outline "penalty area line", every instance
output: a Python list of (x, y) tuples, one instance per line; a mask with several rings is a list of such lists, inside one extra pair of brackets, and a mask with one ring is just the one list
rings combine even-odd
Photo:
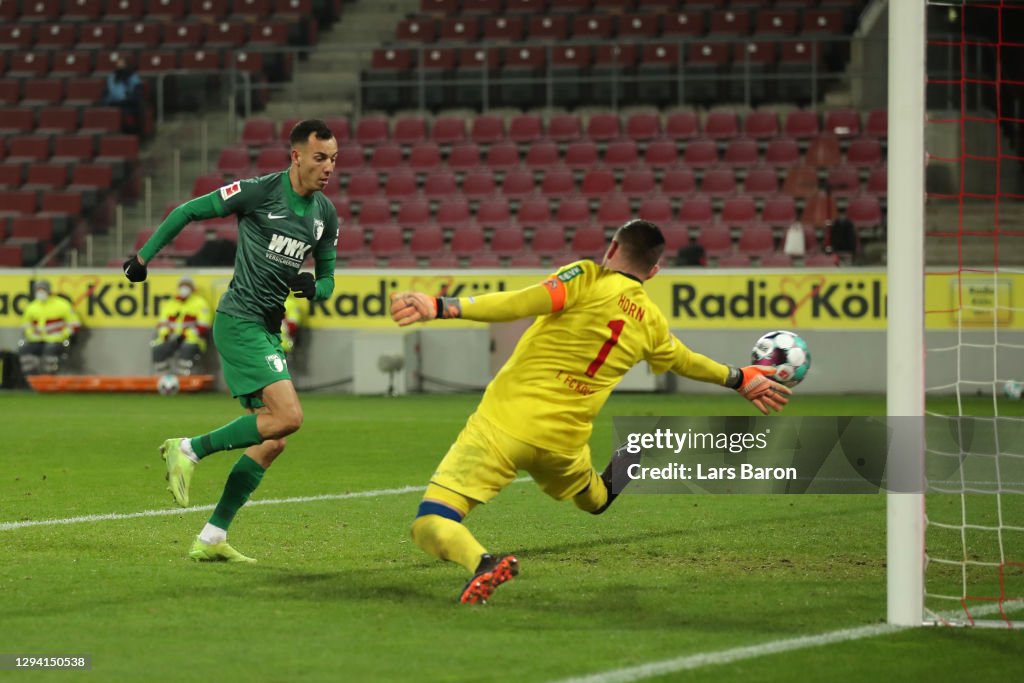
[[(65, 518), (0, 522), (0, 532), (32, 527), (68, 525), (107, 521), (117, 521), (141, 518), (169, 516), (198, 512), (208, 512), (216, 508), (214, 504), (177, 508), (159, 509), (128, 513), (105, 513)], [(359, 491), (340, 494), (328, 494), (248, 501), (246, 507), (330, 501), (337, 501), (364, 498), (374, 498), (426, 491), (426, 486), (405, 486), (405, 487)], [(518, 478), (511, 483), (522, 483), (531, 479), (525, 478)]]
[(868, 638), (904, 630), (909, 627), (896, 626), (885, 624), (874, 624), (865, 626), (779, 640), (714, 652), (701, 653), (600, 672), (585, 676), (560, 679), (554, 683), (628, 683), (654, 677), (716, 665), (725, 664), (802, 649)]

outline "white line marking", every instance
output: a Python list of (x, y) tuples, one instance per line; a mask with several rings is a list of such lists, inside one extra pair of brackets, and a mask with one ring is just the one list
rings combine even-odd
[(847, 629), (735, 648), (716, 652), (700, 653), (577, 677), (562, 679), (556, 683), (626, 683), (713, 665), (724, 664), (801, 649), (856, 640), (901, 631), (905, 628), (886, 624), (875, 624), (851, 629)]
[[(130, 513), (116, 513), (98, 514), (67, 518), (5, 522), (0, 523), (0, 532), (29, 527), (62, 525), (86, 523), (101, 521), (115, 521), (147, 517), (156, 517), (210, 511), (214, 509), (214, 504), (179, 508), (152, 510)], [(341, 494), (331, 494), (250, 501), (247, 506), (275, 505), (293, 503), (332, 501), (395, 495), (424, 491), (426, 486), (408, 486), (399, 488), (360, 491)]]

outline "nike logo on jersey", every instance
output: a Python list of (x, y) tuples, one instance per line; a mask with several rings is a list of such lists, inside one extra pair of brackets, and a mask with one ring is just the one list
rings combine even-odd
[(271, 212), (267, 214), (268, 219), (273, 220), (279, 219), (288, 217), (285, 215), (275, 215)]

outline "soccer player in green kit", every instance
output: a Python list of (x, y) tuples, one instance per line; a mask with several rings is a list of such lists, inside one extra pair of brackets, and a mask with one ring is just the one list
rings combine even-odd
[[(285, 437), (299, 430), (304, 415), (281, 348), (280, 331), (286, 297), (291, 289), (299, 297), (323, 301), (333, 293), (338, 221), (336, 210), (322, 192), (334, 170), (338, 147), (331, 131), (321, 119), (300, 121), (290, 133), (291, 163), (287, 170), (233, 183), (185, 203), (173, 210), (141, 249), (124, 263), (124, 273), (132, 283), (146, 280), (148, 262), (191, 221), (238, 215), (238, 245), (234, 276), (217, 309), (212, 332), (227, 385), (249, 413), (211, 432), (190, 438), (171, 438), (159, 447), (166, 464), (168, 489), (181, 507), (189, 506), (189, 484), (199, 460), (218, 451), (246, 448), (229, 475), (220, 502), (191, 547), (189, 556), (202, 561), (254, 562), (227, 544), (227, 530), (238, 510), (245, 504), (268, 468), (285, 448)], [(316, 275), (298, 272), (309, 253), (314, 256)]]

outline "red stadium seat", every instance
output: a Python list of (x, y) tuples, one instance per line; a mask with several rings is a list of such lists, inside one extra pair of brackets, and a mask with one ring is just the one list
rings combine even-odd
[(461, 197), (450, 197), (441, 201), (436, 214), (436, 222), (442, 226), (450, 228), (455, 228), (472, 223), (472, 216), (469, 205), (465, 198)]
[(44, 77), (50, 72), (50, 58), (48, 53), (44, 52), (28, 52), (26, 53), (16, 53), (10, 56), (7, 76), (21, 78), (37, 78)]
[(577, 229), (574, 233), (570, 243), (570, 250), (577, 258), (589, 258), (598, 261), (607, 249), (607, 245), (603, 228), (595, 226), (585, 226)]
[(807, 150), (805, 157), (805, 163), (809, 165), (821, 168), (829, 168), (841, 164), (841, 156), (839, 142), (838, 138), (830, 134), (824, 134), (812, 140)]
[(846, 163), (857, 168), (870, 167), (880, 164), (882, 161), (881, 145), (877, 139), (864, 138), (851, 141), (847, 150)]
[(437, 34), (437, 27), (434, 18), (418, 16), (412, 16), (404, 19), (399, 22), (396, 29), (396, 39), (401, 42), (426, 43), (432, 43), (436, 40)]
[(642, 199), (656, 192), (656, 182), (654, 174), (651, 168), (644, 166), (626, 170), (622, 177), (621, 189), (622, 193), (631, 198), (637, 198)]
[(590, 222), (590, 211), (588, 201), (582, 197), (567, 197), (560, 202), (554, 219), (560, 224), (564, 226), (576, 226), (585, 225)]
[(371, 199), (362, 203), (359, 214), (358, 219), (359, 224), (365, 227), (371, 227), (375, 230), (380, 226), (392, 227), (393, 223), (390, 206), (387, 200), (381, 199)]
[(871, 170), (867, 183), (867, 193), (879, 196), (883, 196), (887, 195), (887, 167), (881, 166)]
[(846, 210), (847, 216), (857, 229), (877, 227), (882, 221), (881, 208), (877, 197), (865, 194), (852, 198), (849, 203)]
[(361, 145), (353, 143), (348, 143), (339, 145), (338, 156), (336, 160), (335, 169), (336, 173), (346, 174), (363, 168), (365, 164), (365, 154)]
[(759, 153), (757, 143), (749, 139), (736, 139), (729, 142), (722, 160), (725, 165), (735, 168), (746, 168), (751, 167), (757, 164), (759, 160)]
[(46, 161), (51, 156), (51, 141), (49, 136), (21, 136), (8, 139), (7, 162), (22, 161)]
[(464, 118), (451, 116), (453, 117), (438, 117), (434, 122), (431, 133), (431, 137), (437, 142), (442, 145), (449, 145), (466, 140), (466, 130)]
[(594, 167), (599, 163), (599, 155), (597, 145), (593, 142), (586, 140), (570, 143), (567, 148), (564, 159), (565, 165), (574, 170), (582, 170)]
[(381, 224), (374, 226), (369, 245), (370, 250), (374, 256), (379, 257), (384, 256), (388, 257), (400, 255), (404, 250), (404, 242), (401, 228), (397, 226)]
[(694, 112), (676, 112), (668, 115), (665, 132), (666, 136), (672, 140), (689, 140), (698, 136), (699, 132), (698, 118)]
[(94, 137), (89, 135), (63, 135), (55, 138), (53, 142), (53, 155), (50, 161), (70, 164), (91, 161), (96, 155), (96, 149)]
[(582, 125), (579, 117), (574, 114), (556, 114), (551, 117), (548, 127), (548, 137), (555, 142), (571, 142), (580, 138), (582, 134)]
[(505, 176), (502, 182), (502, 193), (507, 197), (521, 197), (528, 196), (534, 193), (535, 189), (534, 178), (533, 173), (525, 169), (510, 170)]
[(792, 267), (792, 259), (789, 255), (782, 252), (773, 252), (773, 253), (762, 256), (759, 262), (761, 267), (776, 267), (785, 268)]
[(761, 221), (765, 224), (771, 227), (779, 227), (783, 228), (787, 227), (796, 220), (796, 208), (794, 200), (790, 197), (785, 195), (780, 195), (766, 199), (762, 208)]
[(551, 221), (552, 217), (550, 211), (550, 207), (547, 198), (541, 197), (530, 197), (525, 199), (520, 203), (517, 215), (517, 222), (521, 225), (538, 225), (545, 224)]
[(729, 111), (711, 111), (705, 121), (704, 134), (709, 138), (715, 140), (725, 140), (733, 138), (737, 136), (739, 132), (739, 121), (736, 113)]
[(64, 84), (62, 80), (56, 79), (33, 79), (24, 81), (21, 98), (20, 105), (24, 107), (37, 107), (47, 105), (55, 105), (61, 103), (64, 97)]
[(493, 172), (488, 168), (480, 168), (466, 174), (462, 183), (462, 193), (467, 197), (476, 199), (484, 197), (489, 197), (495, 193), (495, 185)]
[(675, 141), (669, 140), (655, 140), (648, 143), (645, 151), (644, 160), (645, 164), (653, 168), (663, 169), (674, 165), (678, 159), (678, 154)]
[[(474, 143), (460, 143), (451, 147), (447, 161), (449, 167), (456, 170), (466, 170), (471, 168), (475, 168), (481, 165), (480, 148)], [(489, 158), (499, 147), (499, 145), (492, 145), (488, 150)], [(508, 168), (498, 165), (491, 164), (489, 160), (488, 164), (493, 168)], [(516, 152), (514, 165), (518, 165), (518, 153)]]
[(667, 197), (659, 196), (650, 196), (642, 200), (638, 213), (638, 217), (653, 222), (660, 225), (666, 224), (672, 220), (673, 216), (673, 212), (671, 202)]
[(404, 155), (401, 146), (396, 143), (386, 142), (380, 144), (373, 149), (370, 160), (370, 166), (378, 171), (394, 169), (404, 165)]
[(860, 136), (861, 132), (860, 116), (858, 112), (848, 109), (830, 110), (826, 115), (824, 127), (824, 131), (828, 134), (834, 135), (840, 138), (850, 138)]
[(770, 141), (766, 149), (764, 158), (767, 165), (779, 168), (789, 168), (798, 165), (801, 159), (799, 147), (794, 139), (782, 138), (778, 138)]
[(509, 266), (513, 268), (540, 268), (542, 265), (541, 255), (534, 252), (525, 252), (511, 256), (509, 262)]
[(459, 193), (457, 182), (454, 173), (442, 169), (438, 169), (428, 174), (424, 182), (423, 189), (424, 195), (430, 198), (439, 199), (455, 195)]
[(721, 221), (724, 225), (731, 226), (746, 226), (752, 224), (756, 219), (756, 206), (753, 198), (748, 196), (739, 196), (727, 198), (723, 204), (721, 215)]
[(612, 140), (619, 137), (621, 133), (621, 123), (618, 115), (610, 113), (598, 113), (592, 115), (587, 123), (586, 131), (589, 138), (594, 141), (605, 141)]
[(689, 167), (674, 167), (666, 170), (662, 178), (660, 188), (662, 193), (673, 198), (681, 198), (691, 196), (696, 190), (696, 182), (694, 173)]
[(396, 119), (394, 128), (393, 139), (394, 141), (404, 145), (410, 145), (425, 141), (427, 138), (425, 118), (419, 116), (407, 116)]
[(623, 195), (619, 194), (613, 194), (607, 196), (602, 199), (598, 210), (597, 218), (597, 222), (602, 225), (608, 227), (618, 227), (630, 220), (634, 217), (629, 199)]
[(726, 10), (718, 10), (711, 13), (708, 34), (722, 36), (745, 36), (750, 34), (751, 28), (751, 16), (746, 11)]
[(705, 173), (701, 183), (701, 192), (714, 197), (721, 198), (733, 195), (736, 190), (736, 183), (734, 173), (731, 168), (723, 168), (720, 167), (708, 169)]
[(421, 142), (414, 144), (410, 151), (408, 162), (410, 168), (420, 172), (436, 168), (442, 164), (442, 158), (440, 148), (436, 142)]
[[(163, 46), (173, 48), (195, 48), (202, 44), (204, 37), (203, 25), (196, 23), (182, 23), (172, 26), (164, 26)], [(210, 2), (210, 0), (194, 0), (193, 5), (197, 2)]]
[(779, 123), (777, 113), (766, 111), (754, 111), (747, 115), (744, 121), (744, 136), (757, 140), (762, 140), (774, 138), (779, 134)]
[(525, 159), (525, 164), (527, 168), (537, 171), (546, 170), (561, 164), (561, 161), (558, 147), (554, 142), (543, 141), (529, 146)]
[(223, 175), (237, 177), (242, 176), (248, 173), (250, 166), (249, 151), (243, 147), (226, 147), (221, 150), (218, 159), (217, 168)]
[(275, 122), (269, 118), (261, 117), (254, 117), (246, 121), (242, 133), (242, 143), (251, 147), (260, 147), (270, 145), (277, 144), (277, 134), (275, 128)]
[[(546, 15), (543, 10), (530, 17), (527, 32), (528, 40), (542, 40), (552, 42), (558, 42), (566, 39), (568, 35), (568, 19), (563, 15)], [(511, 2), (507, 11), (511, 11)]]
[(411, 229), (417, 229), (431, 223), (430, 207), (428, 200), (418, 199), (408, 199), (401, 204), (396, 219), (396, 223), (404, 228)]
[(727, 227), (718, 225), (704, 225), (699, 230), (697, 239), (699, 244), (703, 246), (708, 256), (713, 258), (722, 256), (732, 251), (733, 247), (731, 235), (730, 231)]
[(543, 124), (540, 116), (529, 114), (524, 114), (513, 117), (509, 125), (508, 138), (513, 142), (523, 144), (533, 143), (539, 140), (543, 137)]
[(584, 14), (574, 16), (572, 20), (572, 30), (573, 38), (577, 40), (587, 40), (591, 41), (602, 40), (607, 40), (611, 38), (614, 26), (612, 17), (608, 15), (591, 15)]
[(121, 39), (120, 48), (127, 48), (153, 49), (157, 48), (161, 41), (161, 26), (157, 23), (135, 22), (121, 27)]
[(611, 168), (618, 170), (626, 169), (635, 165), (639, 159), (636, 143), (632, 140), (618, 140), (610, 142), (606, 149), (604, 157), (604, 163)]
[(444, 18), (441, 24), (440, 39), (445, 42), (476, 42), (480, 37), (480, 22), (476, 17), (459, 16)]
[(744, 193), (760, 198), (771, 196), (778, 192), (778, 179), (774, 169), (765, 167), (756, 167), (749, 170), (744, 181)]
[(693, 168), (704, 168), (714, 165), (718, 163), (718, 157), (717, 146), (713, 141), (707, 140), (693, 140), (688, 143), (684, 152), (683, 161), (684, 164)]
[(888, 123), (887, 110), (874, 110), (869, 112), (865, 129), (865, 135), (870, 138), (887, 139), (887, 127)]
[(820, 130), (819, 117), (816, 111), (797, 110), (789, 113), (785, 120), (784, 133), (787, 137), (798, 139), (807, 139), (819, 136)]
[(418, 192), (416, 176), (413, 171), (406, 169), (396, 169), (389, 173), (384, 188), (384, 195), (390, 199), (398, 199), (414, 197)]
[(421, 225), (415, 229), (409, 243), (409, 250), (413, 255), (424, 256), (440, 252), (444, 247), (444, 238), (442, 228), (436, 225)]
[(246, 23), (237, 21), (222, 21), (207, 25), (204, 46), (208, 48), (238, 48), (245, 44), (248, 40), (249, 27)]
[[(345, 192), (351, 198), (368, 198), (377, 196), (380, 191), (380, 185), (379, 178), (376, 172), (371, 170), (361, 170), (352, 173), (348, 181)], [(362, 215), (360, 218), (362, 222)]]
[(791, 35), (795, 33), (797, 28), (797, 12), (791, 9), (767, 10), (758, 12), (754, 33), (759, 36), (764, 35)]
[(505, 16), (500, 14), (496, 16), (492, 15), (483, 18), (483, 29), (482, 36), (484, 41), (509, 42), (521, 41), (524, 37), (526, 26), (525, 20), (519, 16)]
[(503, 229), (496, 230), (491, 238), (490, 247), (492, 252), (497, 255), (504, 256), (510, 256), (521, 253), (525, 247), (525, 240), (522, 230), (517, 227), (511, 227)]
[(483, 251), (486, 247), (486, 243), (483, 230), (477, 225), (468, 225), (457, 228), (453, 233), (450, 246), (451, 252), (457, 256), (468, 257), (475, 253)]
[(371, 116), (360, 119), (356, 127), (355, 136), (355, 140), (362, 145), (373, 146), (387, 141), (389, 137), (389, 118), (381, 116)]
[(26, 191), (42, 191), (60, 190), (66, 187), (69, 181), (68, 165), (63, 164), (39, 163), (29, 165), (26, 176), (26, 181), (21, 188)]
[(677, 222), (684, 225), (691, 226), (699, 226), (709, 224), (713, 219), (713, 206), (711, 200), (707, 196), (701, 195), (695, 195), (685, 200), (680, 207), (677, 216)]
[(477, 252), (470, 255), (468, 265), (471, 268), (498, 268), (501, 264), (500, 259), (498, 255), (490, 252)]
[[(515, 143), (511, 142), (492, 144), (488, 149), (486, 159), (486, 165), (494, 170), (507, 171), (519, 167), (520, 163), (519, 152)], [(453, 164), (450, 158), (449, 165)]]
[(722, 268), (745, 268), (750, 266), (751, 262), (750, 256), (745, 253), (727, 253), (718, 257), (717, 265)]
[(470, 132), (470, 139), (479, 144), (490, 144), (500, 142), (505, 139), (504, 121), (501, 117), (492, 115), (480, 115), (473, 119)]
[(774, 237), (771, 229), (761, 225), (750, 225), (741, 231), (737, 246), (740, 253), (746, 254), (751, 256), (764, 257), (774, 252)]
[(78, 130), (79, 125), (77, 108), (66, 107), (49, 107), (40, 110), (36, 130), (36, 134), (59, 134), (72, 133)]
[(541, 256), (554, 256), (564, 254), (567, 247), (565, 233), (563, 227), (559, 225), (550, 224), (550, 225), (541, 226), (536, 229), (531, 240), (531, 247), (533, 252)]
[(834, 167), (829, 169), (826, 184), (831, 194), (836, 197), (843, 197), (847, 198), (860, 193), (860, 181), (859, 174), (856, 168), (844, 165)]
[(801, 217), (801, 222), (805, 225), (817, 228), (823, 228), (827, 224), (831, 223), (837, 216), (837, 209), (835, 199), (828, 194), (823, 192), (819, 192), (806, 199)]
[(545, 172), (540, 188), (542, 195), (549, 197), (561, 197), (569, 195), (575, 192), (575, 180), (573, 174), (570, 170), (562, 168), (554, 168)]
[(337, 251), (338, 255), (346, 257), (358, 254), (363, 254), (366, 248), (365, 241), (365, 235), (361, 228), (349, 226), (339, 232), (338, 238)]
[(485, 227), (498, 229), (506, 227), (511, 223), (512, 219), (510, 208), (508, 201), (505, 197), (497, 196), (499, 197), (490, 197), (480, 203), (476, 216), (476, 220), (478, 224)]
[(660, 136), (661, 132), (660, 127), (660, 118), (656, 113), (644, 112), (640, 112), (630, 115), (626, 120), (625, 135), (631, 140), (642, 142), (654, 139)]

